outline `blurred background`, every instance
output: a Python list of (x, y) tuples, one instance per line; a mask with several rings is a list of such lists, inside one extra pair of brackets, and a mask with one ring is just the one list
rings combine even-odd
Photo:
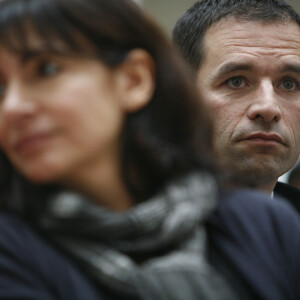
[[(172, 29), (174, 26), (176, 21), (191, 5), (198, 1), (192, 0), (134, 0), (141, 4), (159, 23), (165, 30), (170, 37)], [(300, 0), (288, 0), (287, 2), (295, 8), (300, 13)]]

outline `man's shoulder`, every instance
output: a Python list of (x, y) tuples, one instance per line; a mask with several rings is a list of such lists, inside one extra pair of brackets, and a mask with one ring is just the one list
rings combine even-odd
[(275, 198), (279, 196), (280, 197), (286, 200), (293, 206), (296, 211), (300, 214), (300, 189), (297, 188), (290, 185), (286, 183), (281, 182), (277, 182), (275, 187), (274, 190), (274, 196)]
[(289, 205), (282, 198), (278, 197), (278, 201), (274, 201), (269, 194), (264, 192), (253, 189), (237, 189), (233, 190), (229, 190), (221, 191), (220, 196), (219, 205), (218, 209), (230, 212), (235, 212), (247, 214), (255, 214), (257, 218), (258, 208), (262, 215), (269, 214), (276, 214), (282, 210), (287, 211), (287, 215), (292, 211), (293, 211)]
[[(300, 237), (300, 220), (298, 215), (290, 205), (284, 201), (271, 199), (270, 195), (254, 190), (233, 190), (221, 193), (219, 204), (214, 213), (209, 220), (207, 226), (210, 256), (213, 265), (223, 272), (233, 283), (252, 296), (252, 299), (299, 299), (291, 296), (299, 293), (299, 275), (300, 261), (299, 257)], [(242, 292), (240, 298), (244, 298)]]
[(227, 227), (231, 231), (243, 236), (243, 230), (248, 230), (253, 236), (258, 241), (265, 238), (264, 234), (267, 235), (272, 231), (274, 231), (274, 237), (280, 235), (285, 238), (296, 232), (300, 235), (300, 223), (299, 216), (291, 206), (279, 197), (277, 202), (271, 199), (270, 195), (254, 190), (241, 189), (239, 190), (235, 190), (223, 192), (220, 195), (220, 199), (219, 204), (215, 212), (212, 216), (211, 221), (213, 224)]

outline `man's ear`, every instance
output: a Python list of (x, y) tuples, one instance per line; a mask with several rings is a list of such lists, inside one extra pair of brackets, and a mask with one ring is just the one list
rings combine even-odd
[(125, 61), (116, 69), (118, 82), (117, 82), (120, 94), (120, 98), (121, 104), (125, 112), (133, 112), (138, 110), (142, 108), (147, 105), (150, 101), (153, 95), (155, 87), (155, 65), (154, 61), (152, 57), (147, 51), (140, 49), (133, 49), (128, 55)]

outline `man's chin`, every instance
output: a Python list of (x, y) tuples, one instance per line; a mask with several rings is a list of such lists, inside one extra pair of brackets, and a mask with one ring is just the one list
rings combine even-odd
[(284, 173), (278, 164), (274, 163), (274, 161), (262, 160), (256, 160), (255, 162), (251, 161), (244, 161), (243, 163), (230, 165), (230, 168), (227, 164), (227, 169), (236, 177), (242, 178), (244, 180), (251, 182), (252, 185), (259, 185), (265, 182), (276, 182), (278, 178)]

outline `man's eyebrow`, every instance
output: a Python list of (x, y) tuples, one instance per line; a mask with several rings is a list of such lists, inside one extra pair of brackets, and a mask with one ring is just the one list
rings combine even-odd
[(231, 73), (237, 71), (246, 71), (253, 70), (253, 68), (250, 64), (246, 63), (237, 63), (231, 62), (226, 64), (225, 64), (219, 69), (218, 74), (222, 74)]
[(252, 71), (254, 68), (251, 64), (247, 63), (241, 63), (229, 62), (220, 67), (220, 68), (217, 72), (215, 77), (217, 78), (215, 79), (222, 78), (226, 75), (237, 71)]
[(296, 74), (300, 75), (300, 64), (294, 63), (296, 64), (287, 64), (283, 65), (280, 71), (283, 73), (286, 72), (296, 73)]

